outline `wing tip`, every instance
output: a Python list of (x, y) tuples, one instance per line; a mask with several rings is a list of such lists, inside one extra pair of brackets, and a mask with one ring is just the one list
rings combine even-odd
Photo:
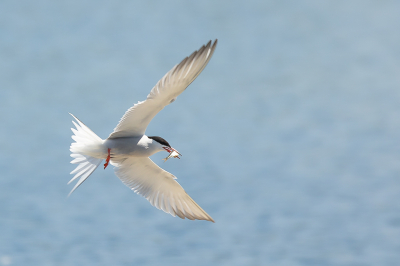
[(213, 223), (215, 223), (214, 219), (209, 216), (208, 217), (207, 219), (202, 219), (208, 221), (209, 221)]
[(215, 220), (210, 216), (206, 214), (207, 216), (202, 217), (198, 217), (192, 216), (194, 217), (188, 217), (188, 216), (184, 214), (179, 215), (177, 212), (176, 215), (174, 215), (170, 213), (173, 217), (176, 217), (177, 216), (182, 219), (186, 219), (186, 218), (190, 220), (198, 220), (209, 221), (213, 223), (215, 223)]
[(211, 48), (213, 51), (217, 45), (218, 41), (218, 39), (215, 39), (213, 44)]

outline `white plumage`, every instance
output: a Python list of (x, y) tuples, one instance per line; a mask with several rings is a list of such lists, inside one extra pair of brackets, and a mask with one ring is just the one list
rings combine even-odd
[(146, 128), (155, 115), (167, 105), (171, 103), (189, 86), (205, 67), (212, 56), (217, 44), (217, 39), (203, 46), (170, 70), (156, 85), (150, 92), (145, 101), (139, 102), (127, 110), (117, 126), (107, 139), (103, 140), (73, 115), (77, 123), (73, 122), (76, 128), (71, 130), (75, 133), (72, 137), (75, 141), (70, 148), (72, 159), (71, 163), (80, 164), (70, 173), (75, 175), (68, 184), (79, 178), (71, 193), (89, 177), (105, 158), (106, 160), (105, 169), (109, 162), (115, 166), (115, 173), (124, 184), (140, 195), (144, 197), (154, 206), (174, 216), (191, 219), (214, 221), (184, 190), (176, 180), (175, 176), (159, 167), (148, 157), (157, 152), (166, 150), (170, 154), (166, 159), (180, 155), (168, 142), (159, 137), (149, 137), (145, 135)]

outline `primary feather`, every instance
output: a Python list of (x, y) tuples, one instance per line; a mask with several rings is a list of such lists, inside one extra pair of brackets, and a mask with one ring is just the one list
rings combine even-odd
[(213, 54), (217, 44), (217, 40), (215, 40), (213, 44), (210, 40), (206, 45), (203, 45), (199, 50), (194, 52), (183, 60), (177, 65), (172, 68), (153, 88), (145, 101), (139, 102), (129, 109), (126, 112), (114, 130), (108, 138), (129, 137), (144, 135), (148, 125), (155, 115), (167, 105), (175, 101), (176, 97), (180, 94), (192, 83), (205, 67)]
[(115, 173), (121, 180), (124, 184), (130, 188), (136, 193), (144, 197), (154, 206), (173, 216), (178, 216), (183, 219), (186, 217), (191, 220), (195, 220), (193, 219), (214, 221), (184, 190), (175, 179), (175, 176), (156, 165), (150, 158), (144, 157), (131, 157), (120, 162), (112, 160), (112, 164), (116, 166)]

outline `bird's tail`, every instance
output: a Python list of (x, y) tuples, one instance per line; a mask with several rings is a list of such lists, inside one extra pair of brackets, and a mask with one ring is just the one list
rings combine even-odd
[(71, 114), (77, 122), (72, 121), (76, 128), (77, 129), (71, 128), (74, 134), (72, 138), (75, 142), (72, 143), (70, 147), (71, 155), (74, 159), (70, 162), (73, 164), (80, 164), (69, 174), (76, 174), (68, 183), (69, 184), (78, 178), (80, 178), (79, 180), (69, 194), (69, 195), (87, 179), (95, 170), (99, 166), (102, 161), (103, 140), (99, 137), (91, 130), (77, 118)]

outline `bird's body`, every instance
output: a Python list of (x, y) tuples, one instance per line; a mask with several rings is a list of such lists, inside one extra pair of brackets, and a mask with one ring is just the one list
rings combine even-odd
[(160, 137), (145, 135), (146, 128), (154, 116), (167, 105), (175, 101), (176, 97), (186, 89), (201, 72), (207, 64), (216, 48), (217, 39), (214, 43), (210, 42), (185, 59), (166, 74), (153, 88), (145, 101), (139, 102), (129, 109), (122, 118), (117, 126), (107, 139), (103, 140), (99, 137), (78, 119), (74, 116), (77, 122), (73, 122), (76, 128), (71, 130), (75, 133), (72, 137), (76, 142), (71, 144), (71, 156), (75, 159), (70, 163), (79, 163), (75, 170), (71, 172), (74, 176), (68, 183), (80, 178), (70, 194), (91, 175), (105, 158), (104, 169), (111, 163), (115, 168), (115, 172), (122, 182), (134, 191), (149, 200), (152, 205), (174, 216), (176, 215), (182, 218), (214, 221), (201, 207), (197, 205), (176, 181), (176, 177), (159, 167), (148, 157), (160, 151), (166, 151), (170, 154), (165, 160), (172, 157), (179, 158), (179, 152), (172, 148), (166, 140)]
[[(139, 137), (124, 137), (112, 139), (107, 139), (103, 145), (111, 150), (111, 158), (118, 159), (118, 156), (129, 157), (148, 157), (160, 151), (164, 150), (160, 144), (149, 138), (145, 135)], [(106, 153), (104, 158), (105, 160), (108, 154)]]

